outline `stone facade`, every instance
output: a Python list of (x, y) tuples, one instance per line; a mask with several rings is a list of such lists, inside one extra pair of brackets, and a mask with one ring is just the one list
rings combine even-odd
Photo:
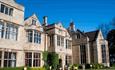
[(66, 66), (64, 65), (68, 65), (73, 63), (72, 60), (72, 39), (69, 34), (67, 30), (63, 27), (61, 23), (53, 23), (55, 24), (46, 25), (45, 28), (45, 32), (48, 34), (47, 39), (48, 37), (47, 41), (48, 39), (47, 46), (48, 49), (46, 50), (50, 52), (54, 52), (58, 53), (60, 62), (58, 63), (61, 63), (63, 68)]
[(48, 24), (47, 19), (48, 19), (46, 16), (42, 19), (44, 19), (42, 26), (39, 20), (35, 14), (25, 19), (24, 18), (24, 8), (23, 6), (18, 4), (13, 0), (0, 0), (0, 57), (0, 66), (3, 67), (17, 67), (24, 66), (37, 67), (41, 67), (45, 64), (44, 63), (42, 59), (42, 52), (46, 51), (51, 52), (56, 52), (59, 56), (59, 62), (62, 66), (63, 68), (71, 64), (83, 64), (98, 63), (102, 63), (106, 66), (109, 66), (109, 55), (108, 44), (106, 40), (104, 39), (102, 34), (101, 31), (98, 31), (97, 34), (93, 34), (97, 36), (96, 37), (95, 40), (91, 40), (90, 36), (88, 34), (75, 29), (75, 26), (73, 22), (71, 22), (70, 27), (67, 29), (62, 26), (62, 23), (60, 23)]
[(74, 64), (93, 64), (91, 63), (96, 64), (96, 63), (103, 64), (104, 66), (108, 66), (108, 67), (110, 66), (109, 59), (109, 54), (108, 43), (103, 37), (101, 30), (98, 30), (90, 32), (85, 32), (87, 33), (82, 32), (79, 30), (78, 29), (76, 30), (73, 22), (71, 22), (70, 25), (69, 29), (68, 27), (68, 32), (69, 32), (72, 38), (72, 46), (73, 50), (72, 48), (73, 56), (73, 60)]

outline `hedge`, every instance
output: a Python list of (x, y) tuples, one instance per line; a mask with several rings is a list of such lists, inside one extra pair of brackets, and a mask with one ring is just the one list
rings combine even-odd
[[(16, 67), (14, 68), (0, 68), (0, 70), (24, 70), (24, 67)], [(45, 68), (39, 67), (34, 67), (32, 68), (28, 67), (27, 70), (47, 70)]]

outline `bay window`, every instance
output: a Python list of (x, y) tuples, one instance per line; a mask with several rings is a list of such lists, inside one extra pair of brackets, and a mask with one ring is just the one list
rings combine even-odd
[(27, 30), (27, 32), (28, 42), (31, 42), (32, 44), (32, 42), (40, 44), (41, 42), (41, 33), (40, 33), (36, 30)]

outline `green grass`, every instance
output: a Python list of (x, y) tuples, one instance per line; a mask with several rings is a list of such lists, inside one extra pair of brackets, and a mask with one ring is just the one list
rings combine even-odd
[(23, 70), (23, 67), (17, 67), (15, 68), (0, 68), (0, 70)]

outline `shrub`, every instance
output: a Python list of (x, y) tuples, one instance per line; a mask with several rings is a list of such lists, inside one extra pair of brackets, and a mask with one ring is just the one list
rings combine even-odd
[(53, 52), (49, 52), (45, 51), (44, 53), (43, 51), (43, 58), (42, 58), (44, 61), (45, 62), (44, 67), (48, 70), (49, 69), (49, 65), (50, 67), (51, 65), (52, 69), (57, 69), (57, 66), (61, 66), (59, 64), (59, 58), (57, 53)]
[(78, 64), (74, 64), (73, 66), (75, 70), (78, 69), (79, 65)]
[(70, 70), (74, 69), (73, 68), (73, 65), (70, 64), (69, 66)]
[(75, 64), (72, 66), (79, 67), (79, 64)]
[(85, 68), (88, 69), (90, 69), (90, 67), (91, 69), (90, 64), (85, 64)]
[(104, 68), (104, 65), (102, 64), (92, 64), (92, 68), (95, 69), (100, 69)]
[(83, 68), (81, 64), (80, 66), (79, 64), (78, 69), (82, 69)]

